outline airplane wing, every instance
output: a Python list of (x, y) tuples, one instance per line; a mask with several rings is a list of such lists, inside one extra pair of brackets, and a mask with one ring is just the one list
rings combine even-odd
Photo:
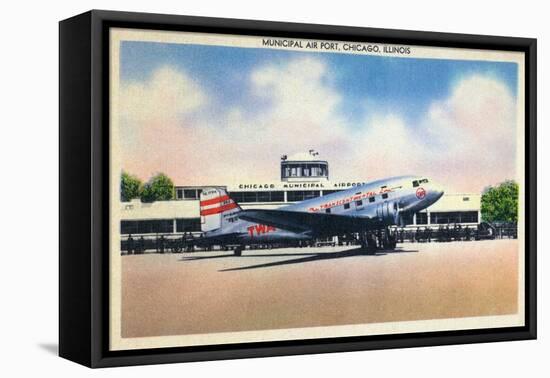
[(360, 231), (373, 225), (375, 221), (369, 218), (361, 217), (354, 217), (334, 214), (320, 213), (313, 213), (293, 211), (275, 210), (244, 210), (239, 214), (239, 218), (249, 221), (267, 225), (286, 230), (299, 233), (305, 232), (309, 232), (317, 236), (330, 236), (334, 235)]

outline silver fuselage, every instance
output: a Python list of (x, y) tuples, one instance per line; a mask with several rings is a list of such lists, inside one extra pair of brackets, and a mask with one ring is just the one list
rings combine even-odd
[[(374, 181), (345, 190), (281, 207), (277, 210), (293, 212), (325, 213), (355, 218), (367, 218), (371, 220), (374, 228), (399, 225), (404, 214), (411, 214), (423, 210), (437, 201), (444, 193), (443, 188), (424, 177), (411, 175), (394, 177)], [(312, 239), (312, 233), (306, 232), (298, 233), (239, 219), (224, 228), (205, 233), (207, 237), (229, 234), (235, 235), (236, 242), (244, 244), (288, 242)]]

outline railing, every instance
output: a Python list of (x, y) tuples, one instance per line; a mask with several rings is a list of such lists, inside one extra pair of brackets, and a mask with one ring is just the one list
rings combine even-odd
[(179, 235), (167, 234), (162, 234), (151, 236), (135, 236), (129, 235), (121, 240), (121, 254), (143, 254), (148, 252), (165, 253), (176, 253), (193, 250), (193, 241), (196, 237), (190, 233), (188, 234)]
[(486, 240), (510, 238), (517, 239), (517, 225), (513, 224), (501, 224), (497, 225), (483, 222), (476, 226), (463, 226), (458, 224), (441, 226), (434, 228), (428, 226), (411, 229), (395, 228), (394, 232), (397, 238), (398, 242), (438, 242), (461, 241)]
[[(397, 239), (397, 243), (414, 242), (439, 242), (484, 240), (501, 239), (517, 239), (517, 224), (491, 224), (483, 222), (476, 226), (448, 225), (436, 227), (425, 226), (414, 229), (406, 228), (392, 228), (391, 232)], [(196, 242), (199, 237), (196, 233), (186, 233), (184, 234), (172, 234), (144, 235), (139, 236), (133, 235), (123, 236), (121, 243), (121, 254), (168, 253), (191, 252), (197, 249)], [(309, 242), (296, 243), (292, 245), (284, 244), (254, 245), (254, 249), (287, 247), (291, 246), (302, 247), (318, 247), (340, 245), (355, 245), (359, 244), (357, 236), (351, 235), (344, 235), (334, 239), (321, 239)], [(217, 249), (227, 250), (235, 246), (217, 246)], [(211, 246), (205, 250), (211, 250)]]

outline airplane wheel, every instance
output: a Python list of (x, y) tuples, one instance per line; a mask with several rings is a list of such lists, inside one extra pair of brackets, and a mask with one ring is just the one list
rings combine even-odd
[(365, 250), (365, 254), (368, 255), (375, 255), (376, 253), (376, 248), (368, 247)]
[(391, 239), (387, 239), (382, 241), (382, 249), (388, 250), (392, 250), (396, 248), (397, 241)]
[(376, 248), (371, 246), (370, 247), (368, 243), (361, 243), (361, 248), (363, 252), (367, 255), (374, 255), (376, 252)]
[(237, 256), (241, 256), (242, 254), (242, 250), (244, 249), (240, 248), (236, 248), (234, 251), (234, 255)]

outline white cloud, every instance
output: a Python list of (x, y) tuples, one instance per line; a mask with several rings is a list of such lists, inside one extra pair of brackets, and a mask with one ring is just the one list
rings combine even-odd
[[(250, 91), (249, 95), (256, 99), (261, 97), (263, 108), (245, 112), (240, 108), (228, 109), (226, 116), (220, 120), (217, 130), (224, 130), (217, 135), (210, 137), (210, 146), (224, 157), (224, 162), (208, 171), (215, 170), (213, 177), (220, 177), (220, 181), (228, 179), (243, 181), (258, 180), (276, 180), (279, 176), (278, 159), (283, 154), (316, 148), (326, 151), (337, 149), (341, 141), (340, 137), (345, 131), (345, 124), (338, 114), (338, 106), (341, 102), (341, 95), (327, 79), (330, 74), (327, 66), (322, 60), (310, 58), (302, 58), (279, 64), (271, 64), (259, 67), (251, 72), (248, 81)], [(204, 176), (203, 180), (211, 180)]]
[(423, 174), (436, 179), (451, 191), (479, 191), (488, 184), (493, 184), (515, 176), (515, 100), (509, 89), (499, 80), (484, 75), (471, 75), (458, 82), (448, 98), (432, 103), (426, 115), (420, 121), (418, 125), (407, 125), (403, 119), (394, 114), (375, 114), (370, 116), (361, 134), (360, 142), (365, 154), (362, 158), (360, 152), (354, 159), (354, 169), (359, 170), (361, 166), (369, 173), (369, 177), (381, 177), (398, 174)]
[(278, 126), (292, 128), (300, 127), (300, 123), (313, 123), (319, 125), (334, 117), (341, 100), (339, 93), (332, 88), (328, 82), (329, 74), (327, 65), (319, 59), (309, 58), (304, 58), (289, 61), (286, 65), (271, 65), (260, 68), (252, 72), (251, 77), (254, 93), (260, 96), (268, 98), (273, 105), (269, 116), (286, 123)]
[[(322, 60), (308, 57), (258, 67), (248, 76), (251, 103), (261, 103), (261, 109), (248, 109), (248, 103), (221, 110), (222, 115), (215, 119), (200, 116), (208, 113), (206, 93), (183, 72), (167, 67), (155, 72), (146, 83), (131, 83), (122, 90), (128, 101), (122, 107), (125, 118), (134, 122), (125, 126), (131, 129), (140, 124), (139, 138), (131, 141), (126, 158), (127, 168), (145, 178), (157, 171), (165, 171), (179, 184), (225, 184), (229, 182), (270, 181), (279, 179), (278, 160), (281, 154), (318, 149), (331, 163), (332, 178), (358, 181), (402, 174), (423, 174), (435, 178), (451, 190), (478, 191), (488, 184), (514, 176), (515, 150), (515, 99), (509, 89), (497, 79), (481, 75), (470, 75), (457, 82), (448, 98), (433, 102), (425, 116), (414, 126), (392, 111), (381, 113), (371, 106), (367, 117), (362, 123), (350, 125), (339, 113), (343, 98), (330, 79), (334, 74)], [(195, 112), (199, 116), (187, 117)]]
[(119, 96), (120, 135), (122, 151), (123, 169), (133, 172), (145, 179), (160, 171), (171, 173), (183, 167), (174, 159), (180, 150), (185, 148), (185, 141), (188, 135), (193, 133), (194, 126), (190, 120), (208, 101), (205, 91), (184, 72), (169, 66), (163, 66), (154, 71), (150, 77), (143, 81), (133, 81), (121, 84)]
[(157, 120), (175, 120), (179, 117), (197, 109), (206, 102), (206, 97), (202, 89), (184, 72), (176, 70), (168, 66), (164, 66), (154, 71), (151, 77), (146, 82), (134, 81), (121, 86), (120, 93), (120, 111), (122, 118), (135, 123)]
[(422, 149), (418, 145), (423, 144), (423, 140), (414, 134), (402, 118), (394, 114), (378, 114), (374, 113), (366, 120), (361, 131), (355, 139), (349, 142), (356, 145), (352, 159), (353, 163), (348, 170), (348, 176), (351, 180), (352, 171), (361, 172), (370, 179), (407, 174), (421, 174), (422, 169), (421, 164)]

